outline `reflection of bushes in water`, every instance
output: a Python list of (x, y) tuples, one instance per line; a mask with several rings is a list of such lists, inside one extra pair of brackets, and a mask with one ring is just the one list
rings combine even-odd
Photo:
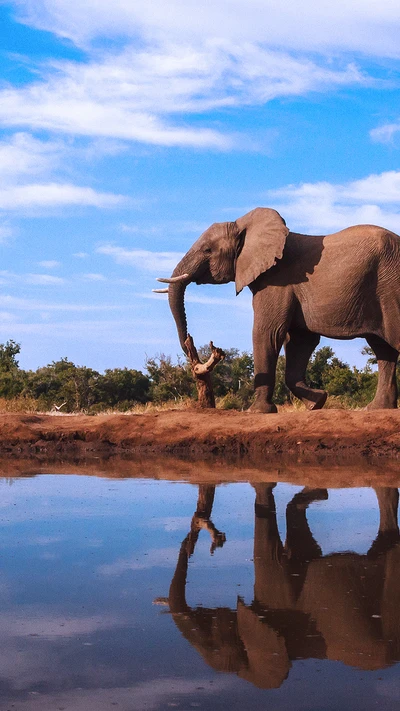
[[(85, 366), (77, 366), (66, 358), (62, 358), (34, 371), (26, 371), (20, 368), (17, 359), (21, 347), (12, 341), (0, 345), (0, 412), (47, 411), (61, 407), (61, 412), (86, 412), (93, 414), (104, 412), (142, 412), (145, 406), (183, 408), (196, 399), (196, 389), (189, 364), (181, 357), (175, 363), (171, 357), (161, 354), (146, 360), (146, 372), (127, 368), (107, 369), (103, 374)], [(365, 347), (362, 352), (369, 357), (367, 365), (361, 369), (350, 366), (335, 356), (334, 351), (328, 346), (324, 346), (314, 353), (308, 366), (306, 378), (310, 386), (328, 391), (327, 407), (354, 408), (363, 407), (373, 399), (377, 383), (377, 374), (371, 367), (377, 364), (370, 349)], [(252, 354), (233, 348), (225, 349), (226, 357), (211, 374), (217, 407), (224, 409), (244, 410), (250, 406), (253, 400), (254, 363)], [(304, 409), (303, 405), (293, 397), (285, 384), (285, 359), (282, 354), (278, 359), (274, 400), (277, 405)], [(208, 345), (199, 349), (199, 356), (203, 361), (208, 359), (210, 352)]]

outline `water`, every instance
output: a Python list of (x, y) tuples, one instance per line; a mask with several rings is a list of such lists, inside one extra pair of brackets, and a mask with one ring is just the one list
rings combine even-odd
[(397, 488), (310, 489), (285, 483), (279, 485), (236, 483), (215, 486), (146, 479), (110, 479), (93, 475), (45, 475), (0, 479), (0, 709), (16, 711), (104, 711), (112, 708), (121, 711), (256, 709), (345, 710), (399, 709), (400, 697), (400, 546), (397, 525)]

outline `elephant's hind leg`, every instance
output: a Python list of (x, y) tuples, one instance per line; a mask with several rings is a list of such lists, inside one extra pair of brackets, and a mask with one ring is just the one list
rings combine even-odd
[(294, 395), (305, 403), (308, 409), (313, 410), (321, 409), (326, 402), (327, 394), (324, 390), (313, 389), (306, 384), (306, 369), (310, 358), (313, 352), (319, 343), (320, 339), (320, 335), (303, 330), (290, 330), (288, 336), (285, 347), (286, 353), (286, 367), (285, 380), (288, 387)]
[(400, 353), (378, 336), (372, 335), (365, 338), (376, 356), (378, 363), (378, 384), (375, 396), (373, 400), (367, 407), (368, 410), (373, 409), (392, 409), (397, 408), (397, 404), (398, 392), (396, 376), (396, 366), (399, 354)]

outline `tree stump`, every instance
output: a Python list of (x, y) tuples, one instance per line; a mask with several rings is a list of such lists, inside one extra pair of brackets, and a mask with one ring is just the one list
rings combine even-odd
[(196, 348), (193, 341), (192, 337), (188, 334), (185, 344), (193, 375), (196, 384), (198, 396), (198, 405), (202, 408), (215, 408), (215, 400), (211, 378), (211, 372), (220, 361), (224, 359), (225, 355), (223, 350), (214, 346), (212, 341), (210, 342), (211, 356), (205, 364), (201, 362)]

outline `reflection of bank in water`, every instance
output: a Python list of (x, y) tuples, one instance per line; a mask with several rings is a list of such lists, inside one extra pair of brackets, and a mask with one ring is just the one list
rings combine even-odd
[(304, 489), (288, 504), (286, 512), (287, 536), (283, 546), (278, 530), (273, 489), (275, 484), (256, 484), (254, 547), (254, 566), (255, 572), (254, 599), (251, 605), (246, 605), (239, 597), (237, 609), (192, 607), (187, 604), (185, 592), (189, 558), (194, 551), (200, 528), (208, 528), (212, 539), (212, 547), (223, 544), (225, 538), (210, 521), (215, 486), (200, 485), (197, 510), (192, 520), (191, 530), (181, 545), (177, 564), (170, 588), (168, 602), (175, 623), (183, 635), (197, 650), (208, 664), (217, 671), (232, 672), (261, 688), (278, 688), (288, 675), (292, 659), (309, 658), (336, 660), (364, 670), (374, 670), (387, 666), (400, 658), (400, 540), (397, 520), (398, 489), (385, 487), (375, 489), (380, 511), (380, 524), (377, 536), (366, 556), (349, 552), (324, 556), (309, 528), (305, 511), (311, 502), (328, 496), (326, 489)]

